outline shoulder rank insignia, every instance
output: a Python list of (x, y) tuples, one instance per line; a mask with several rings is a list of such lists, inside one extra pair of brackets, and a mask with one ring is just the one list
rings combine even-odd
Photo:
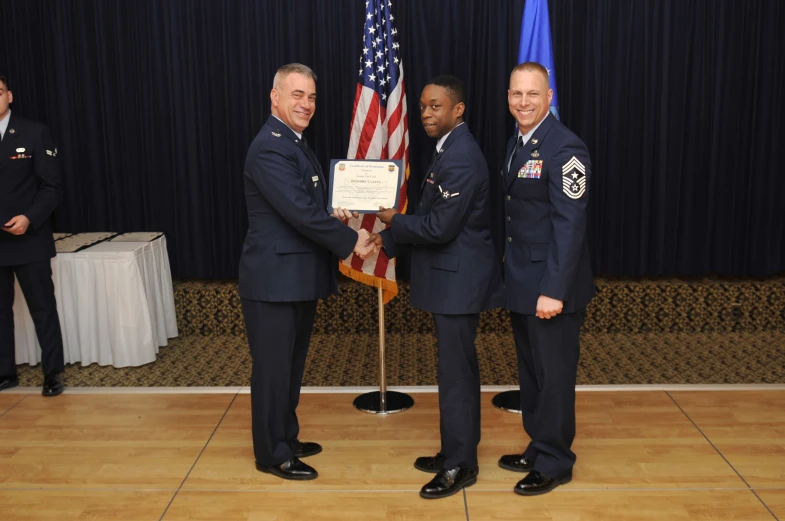
[(574, 156), (562, 167), (563, 191), (570, 199), (579, 199), (585, 194), (586, 188), (586, 174), (584, 165)]
[(442, 189), (440, 185), (438, 185), (438, 188), (441, 194), (441, 196), (444, 200), (448, 200), (459, 195), (459, 193), (452, 193), (452, 194), (448, 191)]

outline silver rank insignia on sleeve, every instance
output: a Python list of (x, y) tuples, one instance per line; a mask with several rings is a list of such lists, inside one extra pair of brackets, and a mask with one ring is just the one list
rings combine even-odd
[(438, 185), (438, 188), (440, 192), (443, 199), (446, 200), (450, 199), (459, 195), (459, 193), (452, 193), (452, 194), (448, 191), (442, 189), (440, 185)]
[(585, 194), (586, 188), (586, 175), (584, 166), (574, 155), (562, 168), (563, 192), (570, 198), (575, 200), (579, 199)]

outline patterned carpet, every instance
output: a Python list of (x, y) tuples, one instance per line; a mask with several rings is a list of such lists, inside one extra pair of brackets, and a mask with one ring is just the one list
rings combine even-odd
[[(589, 308), (582, 334), (582, 349), (578, 378), (578, 384), (652, 384), (785, 383), (785, 277), (762, 281), (700, 280), (631, 281), (597, 280), (599, 293)], [(175, 299), (181, 336), (162, 348), (157, 361), (142, 367), (118, 369), (111, 367), (70, 365), (66, 368), (66, 383), (71, 386), (248, 386), (251, 360), (245, 336), (235, 282), (178, 281), (175, 285)], [(304, 380), (306, 386), (378, 386), (378, 350), (376, 296), (373, 289), (348, 281), (341, 282), (341, 295), (320, 303)], [(436, 385), (436, 349), (432, 317), (408, 306), (408, 287), (402, 283), (401, 294), (385, 307), (387, 381), (389, 385)], [(483, 385), (514, 385), (517, 381), (516, 356), (507, 314), (499, 309), (482, 314), (477, 342)], [(20, 385), (37, 387), (42, 382), (41, 367), (19, 366)]]

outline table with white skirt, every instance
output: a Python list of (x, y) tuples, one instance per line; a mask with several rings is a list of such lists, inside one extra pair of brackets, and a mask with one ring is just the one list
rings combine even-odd
[[(132, 233), (93, 245), (72, 253), (59, 253), (51, 260), (57, 306), (63, 339), (65, 363), (110, 365), (116, 367), (140, 366), (155, 361), (160, 346), (166, 346), (169, 339), (178, 335), (171, 277), (166, 241), (163, 235), (151, 241), (134, 242)], [(16, 363), (35, 365), (42, 359), (33, 322), (19, 285), (15, 283), (14, 317)]]

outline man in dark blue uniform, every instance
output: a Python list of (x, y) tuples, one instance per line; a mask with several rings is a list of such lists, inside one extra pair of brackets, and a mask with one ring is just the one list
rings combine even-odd
[(317, 443), (298, 441), (299, 425), (296, 414), (304, 368), (318, 300), (337, 292), (336, 276), (337, 258), (347, 258), (353, 251), (363, 257), (374, 247), (367, 244), (369, 236), (363, 229), (358, 233), (338, 220), (349, 215), (328, 215), (327, 210), (327, 187), (320, 165), (302, 135), (315, 111), (316, 91), (316, 76), (310, 68), (300, 64), (289, 64), (278, 69), (271, 94), (271, 115), (250, 146), (244, 168), (244, 180), (249, 226), (239, 266), (239, 293), (253, 361), (251, 383), (253, 442), (257, 469), (285, 479), (304, 480), (317, 478), (316, 470), (298, 459), (319, 453), (322, 449)]
[(14, 298), (14, 276), (18, 280), (31, 314), (42, 351), (42, 364), (44, 375), (43, 396), (56, 396), (63, 392), (64, 351), (52, 279), (51, 259), (56, 254), (50, 221), (50, 217), (62, 198), (61, 181), (55, 158), (57, 154), (47, 128), (40, 124), (12, 115), (8, 105), (14, 100), (5, 78), (0, 76), (0, 227), (0, 349), (0, 390), (18, 386), (18, 380), (16, 371), (13, 306)]
[(506, 234), (504, 270), (506, 304), (510, 312), (518, 359), (523, 425), (531, 441), (523, 453), (502, 456), (498, 465), (509, 470), (529, 473), (513, 489), (521, 495), (541, 494), (570, 481), (576, 457), (571, 448), (575, 435), (575, 390), (579, 352), (579, 332), (585, 316), (585, 308), (595, 293), (586, 236), (588, 191), (591, 174), (590, 158), (585, 144), (548, 112), (552, 97), (547, 70), (539, 64), (528, 62), (516, 67), (511, 74), (508, 101), (510, 110), (518, 124), (518, 131), (508, 144), (503, 177)]
[(437, 140), (435, 154), (420, 188), (418, 201), (405, 216), (389, 208), (376, 215), (391, 227), (372, 237), (391, 257), (395, 256), (395, 244), (411, 245), (411, 306), (432, 313), (435, 322), (438, 345), (438, 371), (441, 449), (435, 456), (416, 458), (415, 467), (422, 471), (438, 473), (419, 493), (423, 498), (439, 498), (451, 495), (476, 482), (478, 470), (477, 447), (480, 441), (480, 377), (475, 342), (480, 312), (503, 305), (503, 289), (501, 283), (501, 268), (495, 257), (490, 228), (488, 168), (484, 156), (463, 120), (465, 90), (462, 82), (453, 76), (439, 76), (423, 89), (420, 101), (421, 120), (427, 134)]

